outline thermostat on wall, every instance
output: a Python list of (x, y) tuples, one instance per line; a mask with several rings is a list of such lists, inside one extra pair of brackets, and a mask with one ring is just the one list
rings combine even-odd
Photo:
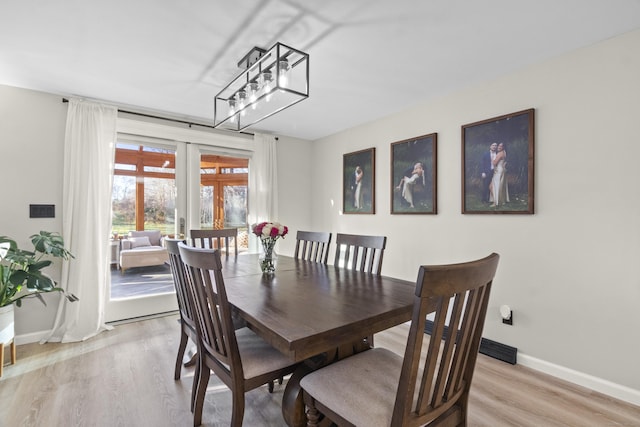
[(29, 206), (30, 218), (55, 218), (55, 205), (35, 204), (30, 204)]

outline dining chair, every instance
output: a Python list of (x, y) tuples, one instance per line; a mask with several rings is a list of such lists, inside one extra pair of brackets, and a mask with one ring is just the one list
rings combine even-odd
[[(404, 357), (380, 347), (368, 350), (326, 366), (303, 377), (300, 382), (307, 411), (308, 427), (317, 426), (321, 418), (326, 417), (341, 426), (444, 426), (466, 426), (468, 417), (468, 397), (487, 309), (491, 286), (498, 265), (499, 255), (494, 253), (487, 257), (466, 263), (420, 267), (416, 287), (413, 314)], [(426, 317), (435, 308), (434, 327), (427, 345), (423, 346)]]
[[(343, 266), (348, 269), (360, 271), (377, 275), (381, 274), (383, 255), (386, 244), (386, 236), (379, 236), (357, 235), (337, 233), (336, 238), (336, 249), (334, 263), (335, 266)], [(373, 347), (375, 338), (371, 335), (364, 338), (362, 342), (357, 347), (358, 349), (362, 348)]]
[[(179, 310), (181, 329), (181, 335), (176, 362), (174, 378), (177, 380), (180, 379), (182, 361), (188, 340), (190, 337), (194, 344), (197, 343), (197, 336), (195, 322), (195, 315), (193, 305), (188, 301), (189, 296), (187, 292), (186, 273), (181, 258), (178, 246), (178, 243), (185, 241), (181, 239), (173, 239), (167, 238), (164, 242), (169, 254), (169, 260), (170, 268), (173, 278)], [(189, 364), (194, 363), (190, 360)]]
[[(234, 252), (234, 256), (238, 255), (238, 228), (224, 228), (222, 229), (194, 229), (190, 230), (191, 245), (196, 247), (214, 249), (220, 249), (225, 248), (227, 257), (229, 256), (230, 244), (233, 240)], [(224, 240), (224, 245), (222, 244)]]
[(296, 237), (296, 244), (294, 252), (294, 258), (306, 260), (320, 263), (327, 264), (328, 260), (329, 248), (332, 236), (333, 235), (329, 232), (298, 231)]
[(386, 243), (386, 236), (373, 236), (344, 234), (338, 233), (336, 236), (336, 250), (334, 264), (336, 266), (343, 266), (349, 269), (357, 270), (378, 275), (381, 274), (383, 255)]
[(297, 365), (248, 328), (234, 329), (231, 313), (231, 306), (228, 301), (222, 271), (222, 267), (219, 250), (191, 247), (179, 242), (179, 250), (187, 271), (188, 288), (195, 305), (197, 318), (196, 327), (198, 338), (199, 366), (196, 389), (196, 397), (194, 411), (194, 426), (201, 425), (204, 400), (211, 372), (212, 370), (232, 392), (232, 426), (241, 426), (244, 413), (244, 396), (246, 392), (272, 382), (295, 371)]
[[(180, 319), (180, 326), (181, 334), (175, 366), (174, 379), (179, 380), (181, 375), (182, 363), (189, 337), (196, 346), (198, 341), (196, 327), (196, 317), (194, 305), (189, 294), (185, 267), (182, 261), (179, 249), (178, 244), (185, 241), (181, 239), (175, 239), (165, 238), (164, 243), (169, 254), (169, 263), (174, 282), (178, 304)], [(197, 353), (195, 353), (191, 359), (185, 364), (185, 367), (196, 365), (196, 378), (198, 369), (197, 362)], [(191, 410), (193, 411), (195, 403), (196, 387), (196, 382), (194, 381), (192, 389), (191, 400)]]

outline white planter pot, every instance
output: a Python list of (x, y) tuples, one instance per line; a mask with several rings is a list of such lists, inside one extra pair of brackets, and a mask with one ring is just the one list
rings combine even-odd
[(0, 307), (0, 343), (5, 344), (9, 343), (13, 339), (15, 335), (14, 324), (14, 306), (12, 303), (11, 305)]

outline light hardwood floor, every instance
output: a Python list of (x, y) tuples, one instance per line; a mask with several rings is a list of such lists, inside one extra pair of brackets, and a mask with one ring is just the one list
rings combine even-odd
[[(23, 345), (17, 348), (18, 364), (5, 367), (4, 375), (0, 380), (0, 427), (32, 426), (45, 427), (93, 426), (98, 427), (161, 426), (191, 426), (193, 420), (188, 406), (194, 369), (183, 369), (182, 380), (173, 381), (173, 370), (179, 335), (177, 316), (159, 318), (120, 325), (85, 342), (69, 344)], [(556, 379), (518, 365), (514, 366), (480, 355), (470, 396), (469, 426), (546, 426), (640, 426), (640, 408)], [(269, 394), (265, 386), (247, 393), (244, 426), (285, 426), (279, 409), (284, 385), (276, 386), (275, 393)], [(228, 389), (212, 376), (204, 405), (203, 426), (229, 426), (231, 398)], [(376, 345), (388, 347), (402, 354), (408, 328), (403, 325), (376, 335)]]

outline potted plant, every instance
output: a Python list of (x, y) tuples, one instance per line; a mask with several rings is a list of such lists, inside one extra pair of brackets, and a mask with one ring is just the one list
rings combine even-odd
[[(14, 240), (6, 236), (0, 236), (0, 331), (5, 331), (1, 339), (5, 342), (13, 338), (13, 303), (20, 308), (23, 298), (38, 297), (42, 303), (47, 304), (40, 294), (55, 291), (62, 292), (69, 301), (77, 301), (77, 297), (72, 294), (66, 294), (62, 288), (56, 287), (56, 282), (42, 271), (52, 264), (52, 258), (70, 259), (75, 257), (64, 247), (63, 239), (60, 233), (40, 231), (40, 233), (30, 236), (33, 247), (32, 251), (20, 249)], [(12, 336), (5, 338), (4, 334)], [(10, 322), (10, 324), (3, 324), (3, 322)]]

